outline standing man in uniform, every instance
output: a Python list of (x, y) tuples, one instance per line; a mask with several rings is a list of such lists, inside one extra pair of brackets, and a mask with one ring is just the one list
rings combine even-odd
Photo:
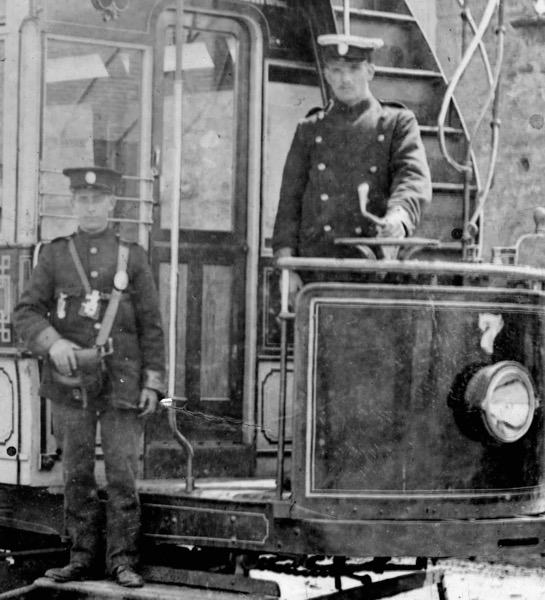
[[(415, 115), (400, 104), (389, 104), (378, 101), (370, 91), (369, 84), (374, 75), (373, 51), (383, 45), (383, 40), (344, 35), (324, 35), (317, 38), (323, 49), (325, 64), (324, 74), (334, 96), (324, 110), (313, 111), (299, 123), (285, 163), (278, 210), (273, 235), (273, 248), (275, 259), (287, 256), (352, 258), (360, 256), (355, 249), (336, 245), (333, 240), (340, 237), (403, 237), (411, 235), (419, 221), (423, 208), (431, 201), (431, 178)], [(376, 225), (362, 215), (357, 189), (362, 183), (369, 186), (367, 210), (381, 219), (381, 225)], [(290, 296), (302, 286), (300, 276), (290, 272)]]
[[(37, 265), (15, 311), (15, 324), (19, 334), (33, 352), (44, 359), (40, 394), (52, 400), (55, 421), (64, 423), (61, 431), (65, 488), (65, 525), (72, 542), (70, 562), (67, 566), (48, 570), (46, 576), (60, 582), (92, 578), (101, 559), (101, 514), (94, 471), (96, 430), (99, 421), (107, 482), (106, 565), (111, 576), (122, 586), (139, 587), (144, 583), (137, 571), (140, 512), (136, 482), (143, 418), (155, 411), (159, 397), (164, 391), (165, 369), (163, 333), (157, 293), (145, 251), (138, 244), (125, 244), (107, 224), (115, 203), (114, 191), (122, 175), (110, 169), (90, 167), (67, 169), (63, 172), (70, 180), (73, 209), (78, 221), (78, 231), (67, 238), (57, 238), (43, 248)], [(102, 348), (104, 354), (102, 370), (89, 387), (82, 379), (78, 356), (81, 348), (94, 348), (102, 327), (108, 329), (107, 321), (112, 323), (109, 343)], [(113, 294), (120, 299), (113, 320), (104, 314)], [(65, 382), (73, 382), (74, 376), (82, 385), (73, 387)]]

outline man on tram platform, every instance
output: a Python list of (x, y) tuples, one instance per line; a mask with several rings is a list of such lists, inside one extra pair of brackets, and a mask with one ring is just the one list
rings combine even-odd
[[(21, 337), (35, 354), (44, 358), (40, 395), (52, 400), (54, 423), (59, 424), (65, 485), (65, 523), (72, 544), (69, 565), (48, 570), (45, 575), (59, 582), (97, 578), (102, 564), (102, 518), (94, 470), (97, 423), (100, 427), (107, 483), (106, 528), (106, 568), (118, 584), (128, 587), (140, 587), (144, 582), (137, 572), (140, 511), (136, 482), (143, 418), (155, 411), (159, 395), (164, 392), (165, 368), (163, 331), (157, 293), (145, 250), (138, 245), (121, 240), (107, 224), (115, 202), (114, 192), (122, 174), (107, 168), (69, 168), (63, 172), (70, 180), (73, 210), (78, 221), (78, 231), (67, 237), (57, 238), (43, 248), (31, 278), (15, 310), (15, 325)], [(89, 372), (84, 373), (83, 356), (99, 358), (97, 362), (90, 360)], [(105, 351), (98, 356), (95, 347)]]
[[(362, 257), (355, 248), (335, 244), (335, 239), (345, 237), (405, 237), (411, 235), (420, 219), (422, 210), (431, 200), (431, 177), (417, 122), (413, 113), (401, 104), (381, 102), (374, 97), (369, 86), (374, 75), (373, 52), (384, 44), (381, 39), (344, 35), (324, 35), (318, 37), (318, 44), (322, 47), (325, 65), (324, 74), (333, 94), (332, 99), (324, 109), (314, 109), (299, 123), (285, 164), (272, 243), (275, 260), (285, 256), (356, 258)], [(361, 213), (358, 190), (361, 184), (368, 184), (368, 211), (380, 218), (380, 224), (375, 224)], [(303, 285), (300, 275), (290, 272), (290, 297)]]

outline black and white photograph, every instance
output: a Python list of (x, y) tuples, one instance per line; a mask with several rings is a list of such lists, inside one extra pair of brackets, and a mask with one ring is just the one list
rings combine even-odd
[(0, 0), (0, 600), (545, 600), (545, 0)]

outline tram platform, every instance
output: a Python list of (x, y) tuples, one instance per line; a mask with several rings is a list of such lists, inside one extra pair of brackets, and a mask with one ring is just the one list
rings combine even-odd
[[(204, 587), (195, 587), (154, 583), (147, 583), (141, 588), (124, 588), (113, 582), (104, 580), (77, 582), (58, 583), (46, 578), (39, 578), (29, 587), (14, 591), (13, 595), (5, 594), (0, 594), (0, 598), (12, 598), (32, 600), (46, 600), (60, 598), (84, 600), (106, 600), (110, 599), (121, 600), (187, 600), (241, 600), (240, 592), (223, 591)], [(273, 596), (246, 592), (245, 597), (254, 600), (269, 600)]]

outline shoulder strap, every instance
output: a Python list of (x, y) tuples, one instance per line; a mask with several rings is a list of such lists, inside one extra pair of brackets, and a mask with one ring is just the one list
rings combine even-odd
[(109, 302), (102, 321), (100, 330), (95, 343), (96, 347), (102, 347), (107, 343), (119, 305), (123, 291), (126, 287), (128, 282), (127, 275), (127, 271), (130, 247), (123, 243), (119, 243), (117, 269), (114, 281), (114, 288), (111, 292)]
[(87, 277), (80, 259), (77, 252), (74, 242), (73, 238), (70, 238), (68, 241), (69, 250), (81, 281), (84, 287), (86, 294), (91, 294), (92, 290), (91, 286)]

